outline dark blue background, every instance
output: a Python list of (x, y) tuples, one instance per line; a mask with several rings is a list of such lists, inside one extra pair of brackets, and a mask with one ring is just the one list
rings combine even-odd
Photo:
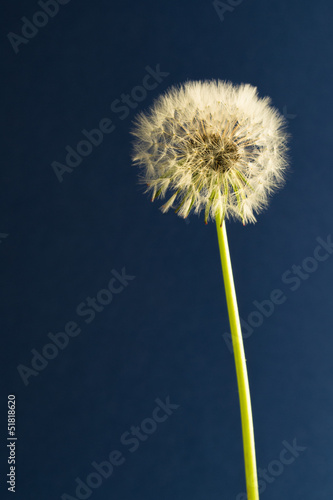
[[(281, 276), (313, 255), (318, 236), (325, 240), (332, 232), (332, 23), (333, 8), (329, 1), (245, 0), (219, 16), (211, 1), (72, 2), (59, 6), (59, 12), (15, 53), (7, 35), (11, 32), (21, 36), (24, 15), (30, 20), (41, 9), (36, 1), (15, 0), (2, 5), (1, 28), (2, 83), (1, 100), (2, 149), (0, 228), (1, 304), (0, 491), (4, 498), (12, 498), (5, 485), (7, 471), (6, 428), (7, 394), (17, 395), (16, 498), (20, 500), (60, 499), (65, 492), (75, 498), (75, 477), (84, 480), (93, 470), (91, 463), (106, 460), (113, 449), (122, 450), (126, 461), (88, 497), (94, 499), (194, 500), (241, 499), (245, 485), (238, 397), (233, 358), (222, 335), (229, 331), (215, 226), (193, 215), (187, 222), (171, 213), (163, 215), (158, 208), (162, 202), (151, 203), (138, 184), (136, 168), (131, 165), (131, 128), (135, 112), (149, 108), (155, 98), (170, 86), (188, 80), (219, 79), (258, 86), (259, 96), (271, 96), (273, 104), (289, 118), (291, 164), (284, 189), (272, 198), (269, 209), (258, 217), (257, 225), (227, 224), (240, 312), (244, 321), (256, 308), (252, 301), (266, 301), (277, 287), (287, 298), (245, 341), (252, 398), (258, 467), (265, 469), (278, 458), (285, 440), (307, 448), (268, 484), (261, 496), (266, 499), (332, 500), (333, 388), (332, 292), (333, 257), (330, 253), (307, 278), (300, 278), (296, 291)], [(102, 118), (110, 118), (116, 128), (60, 183), (51, 165), (54, 160), (64, 164), (67, 144), (74, 148), (84, 138), (81, 131), (96, 128)], [(51, 333), (61, 332), (68, 321), (76, 321), (83, 331), (25, 385), (16, 368), (21, 364), (31, 367), (31, 348), (41, 352)], [(78, 304), (107, 286), (113, 268), (119, 272), (124, 267), (134, 278), (89, 325), (75, 313)], [(152, 415), (157, 397), (164, 401), (167, 396), (180, 407), (133, 453), (119, 442), (122, 434)], [(157, 68), (169, 74), (123, 119), (109, 108), (112, 102), (142, 83), (148, 67)]]

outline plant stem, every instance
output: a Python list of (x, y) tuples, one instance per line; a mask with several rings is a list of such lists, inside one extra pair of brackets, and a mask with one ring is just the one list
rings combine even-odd
[(247, 500), (259, 500), (257, 474), (254, 437), (252, 414), (250, 394), (244, 349), (237, 303), (228, 243), (226, 230), (225, 221), (221, 224), (221, 217), (217, 216), (216, 221), (219, 247), (222, 267), (228, 312), (230, 325), (238, 386), (242, 427), (245, 470), (247, 493)]

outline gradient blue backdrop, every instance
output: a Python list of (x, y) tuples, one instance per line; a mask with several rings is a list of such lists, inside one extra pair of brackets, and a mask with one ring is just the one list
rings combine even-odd
[[(321, 249), (324, 260), (312, 260), (319, 238), (328, 242), (332, 231), (332, 25), (333, 7), (328, 1), (247, 0), (229, 2), (228, 10), (209, 1), (134, 2), (74, 1), (63, 3), (51, 19), (35, 14), (42, 9), (36, 0), (16, 0), (2, 4), (1, 29), (2, 82), (1, 95), (2, 154), (0, 212), (1, 317), (0, 488), (2, 498), (13, 498), (5, 484), (8, 471), (6, 440), (7, 394), (17, 396), (16, 500), (76, 498), (76, 477), (84, 481), (94, 470), (92, 463), (106, 461), (112, 449), (121, 451), (126, 461), (85, 498), (131, 500), (243, 500), (245, 487), (240, 420), (234, 361), (224, 337), (229, 330), (215, 228), (194, 215), (186, 222), (172, 213), (161, 214), (158, 201), (152, 205), (138, 184), (136, 168), (131, 165), (131, 125), (136, 112), (148, 108), (156, 97), (170, 86), (191, 79), (220, 79), (257, 85), (260, 96), (270, 95), (273, 103), (289, 120), (291, 164), (285, 188), (272, 198), (269, 209), (258, 217), (258, 224), (245, 226), (232, 222), (227, 225), (240, 311), (243, 321), (277, 288), (286, 299), (244, 339), (251, 387), (258, 468), (268, 470), (261, 497), (268, 499), (332, 500), (333, 496), (333, 386), (332, 293), (333, 255)], [(65, 172), (60, 183), (51, 163), (65, 163), (66, 145), (75, 149), (83, 138), (82, 129), (93, 130), (107, 117), (115, 128), (70, 172)], [(43, 368), (23, 381), (17, 366), (31, 367), (32, 348), (41, 353), (51, 334), (61, 332), (69, 321), (76, 321), (82, 331)], [(121, 271), (135, 277), (89, 324), (75, 312), (79, 304), (106, 287), (114, 270)], [(157, 399), (167, 400), (178, 406), (133, 452), (119, 441), (122, 435), (152, 415)], [(115, 101), (142, 84), (149, 68), (155, 70), (158, 64), (164, 77), (132, 110), (115, 112)], [(279, 471), (279, 453), (294, 441), (304, 449)], [(45, 24), (22, 41), (23, 17)], [(294, 265), (313, 267), (313, 271), (291, 282)]]

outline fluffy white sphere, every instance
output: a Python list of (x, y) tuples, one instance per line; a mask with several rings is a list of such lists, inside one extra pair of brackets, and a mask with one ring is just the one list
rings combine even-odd
[(177, 214), (185, 218), (192, 210), (196, 213), (205, 212), (205, 222), (216, 217), (241, 219), (243, 224), (256, 221), (255, 214), (267, 206), (270, 194), (283, 185), (287, 161), (287, 141), (288, 135), (285, 131), (286, 120), (270, 103), (270, 98), (259, 98), (255, 87), (248, 84), (235, 85), (220, 80), (216, 81), (189, 81), (182, 85), (172, 87), (156, 100), (148, 112), (137, 115), (132, 133), (136, 138), (134, 142), (133, 162), (144, 169), (140, 181), (148, 186), (146, 191), (152, 191), (152, 200), (166, 195), (167, 191), (174, 193), (161, 208), (164, 213), (173, 206)]

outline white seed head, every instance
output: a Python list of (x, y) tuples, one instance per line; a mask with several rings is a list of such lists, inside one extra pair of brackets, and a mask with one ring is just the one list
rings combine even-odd
[(256, 221), (255, 215), (267, 206), (270, 194), (284, 184), (284, 176), (287, 165), (287, 141), (288, 135), (285, 131), (286, 120), (270, 103), (270, 98), (259, 98), (255, 87), (248, 84), (234, 85), (229, 82), (219, 81), (189, 81), (182, 85), (172, 87), (155, 101), (147, 114), (141, 113), (135, 118), (132, 133), (136, 138), (134, 142), (133, 162), (144, 169), (139, 181), (147, 185), (146, 192), (152, 192), (152, 201), (158, 197), (164, 198), (168, 190), (172, 195), (160, 209), (164, 212), (173, 207), (179, 216), (186, 218), (192, 210), (196, 213), (205, 212), (205, 222), (216, 217), (241, 219), (243, 224)]

